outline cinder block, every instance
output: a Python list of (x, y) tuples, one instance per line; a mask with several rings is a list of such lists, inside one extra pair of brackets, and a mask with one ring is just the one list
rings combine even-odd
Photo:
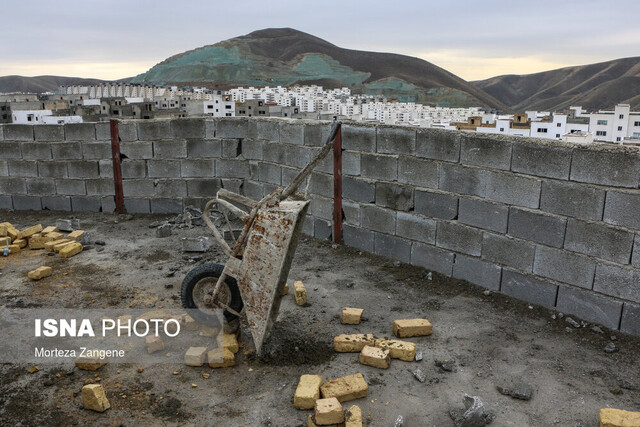
[(482, 258), (488, 261), (512, 267), (525, 272), (532, 272), (535, 252), (535, 246), (525, 241), (511, 238), (507, 236), (498, 235), (490, 233), (483, 233)]
[(513, 150), (511, 170), (517, 172), (535, 176), (568, 180), (571, 166), (571, 149), (559, 147), (556, 147), (538, 142), (513, 141)]
[[(317, 196), (313, 198), (312, 197), (309, 209), (309, 213), (314, 216), (320, 218), (327, 220), (333, 220), (333, 210), (334, 208), (332, 199), (325, 198), (320, 196)], [(272, 192), (276, 186), (270, 187), (270, 184), (265, 184), (265, 194)]]
[(607, 264), (598, 264), (596, 268), (593, 290), (600, 293), (615, 297), (640, 303), (640, 270), (625, 268), (619, 266)]
[(334, 194), (334, 180), (332, 175), (330, 175), (319, 173), (312, 173), (311, 178), (309, 189), (310, 193), (320, 195), (324, 197), (333, 198)]
[(156, 141), (164, 139), (171, 139), (173, 135), (171, 128), (171, 121), (167, 120), (146, 120), (137, 122), (137, 134), (139, 140), (148, 141)]
[(329, 398), (333, 397), (337, 398), (340, 403), (367, 396), (368, 392), (368, 386), (362, 374), (358, 373), (359, 374), (350, 375), (326, 382), (321, 387), (321, 393), (323, 398)]
[(263, 160), (263, 155), (264, 141), (259, 140), (246, 139), (242, 141), (242, 155), (245, 159), (252, 160)]
[(38, 176), (42, 177), (46, 177), (63, 178), (67, 177), (67, 167), (66, 162), (50, 161), (43, 162), (37, 162)]
[(406, 263), (409, 263), (411, 258), (411, 242), (402, 238), (379, 233), (375, 233), (374, 252), (379, 255)]
[(221, 179), (222, 183), (222, 188), (223, 188), (238, 194), (242, 194), (243, 180), (239, 179), (223, 179), (225, 178)]
[(28, 210), (40, 210), (42, 209), (40, 197), (38, 196), (17, 195), (13, 195), (12, 198), (13, 209), (17, 211)]
[(311, 215), (310, 217), (308, 214), (303, 223), (302, 229), (302, 233), (308, 236), (313, 237), (314, 235), (314, 219)]
[(71, 160), (75, 159), (77, 160), (82, 159), (82, 150), (80, 142), (55, 142), (51, 143), (51, 147), (53, 158), (57, 160)]
[(71, 210), (75, 212), (98, 212), (102, 211), (101, 204), (101, 200), (99, 197), (73, 196), (71, 196)]
[(447, 276), (451, 276), (453, 267), (454, 255), (453, 253), (438, 248), (434, 246), (417, 243), (412, 243), (411, 264), (425, 268)]
[(375, 186), (375, 182), (363, 179), (353, 177), (343, 176), (342, 186), (343, 198), (365, 203), (371, 203), (375, 202), (375, 195), (376, 191)]
[(34, 141), (34, 125), (10, 124), (6, 124), (3, 126), (4, 130), (4, 141)]
[(36, 141), (65, 141), (64, 127), (59, 125), (39, 125), (34, 127), (34, 135)]
[(168, 159), (187, 158), (186, 140), (171, 140), (169, 141), (153, 141), (153, 151), (155, 159)]
[[(114, 183), (112, 179), (85, 179), (86, 189), (86, 194), (89, 196), (109, 196), (115, 194)], [(123, 181), (126, 183), (127, 181)]]
[(174, 138), (181, 138), (200, 139), (205, 138), (205, 121), (201, 118), (178, 118), (170, 121), (172, 134)]
[(566, 314), (573, 314), (584, 320), (600, 324), (608, 328), (617, 329), (620, 321), (622, 308), (622, 303), (606, 297), (598, 295), (589, 291), (579, 289), (560, 286), (558, 292), (557, 304), (556, 306), (557, 310)]
[(430, 217), (450, 220), (458, 218), (458, 198), (450, 194), (417, 190), (415, 192), (415, 212)]
[(530, 211), (511, 207), (509, 216), (508, 234), (527, 240), (559, 248), (563, 246), (567, 219), (540, 213), (536, 211)]
[(595, 262), (587, 257), (563, 250), (554, 249), (543, 246), (538, 246), (536, 250), (533, 270), (534, 274), (587, 289), (591, 289), (593, 284), (595, 268)]
[(153, 158), (153, 142), (122, 142), (120, 145), (120, 152), (122, 157), (126, 157), (128, 159), (136, 159), (140, 160)]
[(414, 319), (398, 319), (393, 321), (393, 332), (396, 337), (401, 338), (420, 336), (427, 336), (432, 334), (432, 324), (427, 319), (419, 318)]
[(486, 193), (487, 177), (488, 171), (476, 168), (465, 167), (457, 164), (445, 164), (443, 163), (439, 165), (438, 176), (438, 189), (460, 194), (474, 195), (480, 197), (484, 197)]
[(507, 227), (509, 210), (507, 206), (493, 203), (482, 200), (465, 198), (460, 198), (459, 203), (459, 208), (458, 221), (465, 224), (492, 231), (503, 233), (507, 233)]
[(247, 138), (258, 140), (280, 141), (280, 121), (276, 120), (262, 119), (254, 119), (248, 121)]
[(359, 226), (360, 224), (359, 220), (360, 214), (360, 205), (357, 203), (351, 202), (347, 200), (343, 200), (342, 204), (343, 222), (350, 225)]
[(248, 119), (244, 118), (223, 118), (225, 119), (216, 120), (216, 132), (215, 136), (219, 138), (246, 138), (248, 129)]
[(112, 213), (114, 212), (116, 208), (115, 201), (113, 196), (108, 196), (110, 197), (104, 197), (100, 198), (101, 200), (101, 211), (104, 212), (108, 213)]
[(431, 244), (435, 244), (436, 230), (436, 221), (413, 214), (410, 213), (398, 212), (396, 216), (396, 235), (405, 239), (409, 239)]
[(640, 193), (633, 193), (614, 191), (607, 191), (604, 213), (604, 222), (615, 225), (627, 227), (640, 230), (640, 215), (636, 214), (640, 211)]
[(154, 198), (150, 200), (150, 205), (151, 213), (158, 214), (164, 214), (173, 213), (178, 214), (183, 212), (183, 206), (182, 199)]
[(249, 167), (247, 162), (243, 160), (225, 159), (217, 159), (215, 168), (217, 176), (221, 177), (234, 178), (247, 178), (250, 176)]
[(365, 346), (361, 352), (359, 356), (359, 362), (364, 365), (370, 366), (383, 369), (388, 369), (390, 365), (390, 359), (389, 350), (385, 349), (378, 348), (373, 346)]
[(242, 152), (242, 146), (241, 141), (243, 140), (237, 139), (224, 139), (220, 142), (222, 142), (222, 158), (235, 158), (239, 156)]
[(96, 134), (95, 125), (92, 123), (75, 123), (71, 124), (64, 124), (65, 138), (68, 141), (88, 141), (96, 139)]
[(95, 123), (95, 126), (96, 140), (106, 141), (111, 139), (110, 128), (110, 123), (108, 122), (101, 122), (99, 123)]
[(640, 268), (640, 234), (635, 235), (635, 241), (633, 250), (632, 261), (632, 265), (637, 268)]
[[(292, 145), (284, 145), (285, 159), (284, 165), (291, 166), (301, 169), (307, 166), (311, 161), (313, 156), (317, 151), (317, 149), (308, 147)], [(331, 163), (330, 169), (324, 169), (319, 164), (315, 171), (316, 172), (333, 173), (333, 163)], [(343, 171), (345, 166), (343, 158)]]
[(22, 158), (25, 160), (49, 160), (52, 158), (51, 147), (50, 143), (42, 142), (27, 142), (22, 144)]
[(594, 256), (621, 264), (629, 264), (632, 251), (634, 236), (632, 233), (622, 230), (609, 227), (600, 223), (593, 223), (572, 219), (568, 219), (566, 235), (564, 244), (564, 248), (585, 254)]
[[(125, 179), (146, 178), (147, 174), (147, 166), (145, 160), (133, 160), (125, 159), (121, 161), (121, 169), (122, 177)], [(109, 167), (113, 168), (110, 160), (109, 163)], [(101, 170), (101, 176), (103, 175)]]
[(343, 175), (359, 176), (361, 173), (361, 158), (360, 153), (348, 151), (343, 151), (342, 156), (342, 171)]
[(504, 139), (465, 134), (461, 138), (461, 149), (460, 162), (461, 164), (478, 166), (504, 170), (509, 170), (511, 163), (511, 151), (512, 153), (511, 141)]
[[(128, 197), (149, 197), (154, 194), (155, 190), (154, 186), (154, 182), (151, 180), (124, 180), (123, 183), (123, 191), (125, 199)], [(88, 195), (94, 195), (89, 192), (89, 182), (87, 182)]]
[(304, 145), (305, 137), (305, 124), (291, 123), (291, 121), (280, 121), (280, 142), (289, 144)]
[(640, 154), (627, 152), (616, 148), (615, 151), (608, 147), (607, 150), (590, 148), (585, 149), (579, 148), (574, 149), (573, 153), (570, 180), (575, 181), (604, 185), (608, 185), (620, 187), (638, 188), (638, 177), (640, 174)]
[(385, 154), (395, 154), (414, 155), (416, 144), (416, 132), (415, 128), (389, 127), (377, 127), (377, 152)]
[(318, 239), (327, 240), (331, 240), (333, 235), (332, 222), (325, 220), (316, 218), (314, 221), (314, 232), (313, 236)]
[(187, 157), (192, 158), (218, 158), (222, 156), (222, 142), (218, 139), (210, 139), (206, 140), (186, 140), (187, 153)]
[(315, 403), (320, 397), (320, 386), (322, 383), (322, 377), (318, 375), (302, 375), (297, 386), (294, 396), (294, 405), (297, 409), (306, 410), (314, 408)]
[(0, 124), (0, 141), (4, 140), (4, 124)]
[(12, 197), (9, 195), (0, 195), (0, 209), (4, 209), (8, 210), (13, 208), (14, 210)]
[(396, 181), (398, 177), (398, 156), (365, 154), (361, 154), (361, 175), (366, 178), (390, 181)]
[(180, 176), (185, 177), (203, 178), (215, 176), (215, 161), (212, 159), (186, 159), (180, 161)]
[(417, 129), (416, 151), (416, 155), (420, 157), (456, 163), (460, 160), (460, 134), (456, 132), (437, 129)]
[(640, 336), (640, 305), (633, 304), (626, 302), (624, 304), (621, 323), (620, 328), (621, 332), (629, 334), (636, 336)]
[(320, 123), (306, 123), (305, 126), (304, 145), (309, 146), (322, 146), (326, 141), (332, 128), (333, 122), (322, 122)]
[(22, 157), (20, 146), (21, 144), (17, 142), (9, 142), (3, 141), (0, 145), (0, 158), (5, 159), (21, 159)]
[(437, 223), (436, 244), (439, 247), (459, 252), (470, 255), (480, 256), (482, 244), (482, 232), (480, 231), (455, 222), (447, 222), (443, 221)]
[(343, 236), (344, 244), (367, 252), (373, 253), (374, 249), (374, 233), (371, 231), (356, 227), (354, 227), (347, 225), (343, 225)]
[(27, 193), (31, 195), (51, 195), (56, 193), (56, 189), (53, 178), (26, 178), (27, 189)]
[(217, 126), (217, 121), (212, 119), (205, 119), (205, 138), (209, 139), (211, 138), (215, 138), (216, 134)]
[(438, 188), (438, 166), (436, 162), (409, 157), (400, 156), (398, 160), (398, 181), (404, 183), (419, 187), (432, 188)]
[(27, 191), (26, 182), (24, 179), (17, 177), (0, 177), (0, 194), (26, 194)]
[(259, 162), (259, 177), (260, 181), (270, 183), (276, 185), (281, 185), (282, 179), (282, 168), (275, 164), (263, 162)]
[[(112, 160), (110, 159), (108, 160), (99, 160), (98, 162), (99, 174), (101, 178), (113, 178), (113, 167)], [(124, 173), (123, 176), (124, 178)]]
[(602, 220), (605, 197), (605, 191), (584, 185), (566, 182), (550, 181), (543, 181), (540, 204), (540, 209), (547, 212), (589, 220)]
[(110, 142), (81, 142), (82, 148), (83, 158), (86, 160), (93, 160), (112, 159), (112, 148)]
[(538, 208), (541, 190), (541, 180), (519, 176), (509, 173), (503, 173), (487, 171), (487, 180), (485, 196), (487, 199), (503, 203), (531, 208)]
[(376, 204), (380, 206), (402, 211), (408, 211), (413, 210), (414, 205), (413, 194), (413, 187), (405, 186), (382, 182), (378, 182), (376, 185)]
[(395, 234), (396, 218), (396, 212), (392, 210), (373, 206), (362, 206), (361, 211), (360, 222), (363, 228), (388, 234)]
[(540, 305), (547, 308), (554, 308), (556, 300), (558, 286), (550, 282), (537, 278), (507, 269), (503, 269), (501, 287), (500, 291), (505, 294), (530, 303)]
[(501, 271), (501, 267), (494, 264), (482, 261), (476, 258), (468, 257), (464, 255), (456, 255), (453, 267), (453, 277), (458, 279), (465, 280), (473, 284), (496, 291), (500, 289)]
[(181, 160), (148, 160), (147, 163), (148, 174), (150, 178), (172, 178), (181, 177)]
[(155, 189), (152, 195), (156, 197), (167, 198), (180, 198), (184, 197), (188, 195), (186, 184), (185, 180), (165, 179), (157, 180), (153, 182)]
[(376, 153), (376, 142), (377, 136), (375, 127), (368, 126), (348, 125), (342, 125), (342, 145), (344, 149), (369, 153)]
[(8, 160), (7, 163), (9, 174), (9, 176), (16, 177), (37, 177), (37, 163), (34, 161), (12, 160)]
[(6, 160), (0, 160), (0, 177), (5, 177), (9, 176), (8, 165)]
[[(118, 124), (119, 133), (119, 137), (121, 141), (134, 141), (138, 140), (137, 125), (137, 120), (133, 120), (128, 122), (119, 121)], [(109, 137), (104, 139), (111, 139), (110, 135)], [(98, 139), (102, 139), (104, 138), (95, 138)]]
[(68, 161), (67, 164), (68, 176), (71, 178), (99, 178), (99, 169), (97, 161)]
[[(125, 197), (124, 202), (125, 208), (128, 213), (133, 213), (150, 214), (150, 204), (149, 199), (137, 198), (133, 198)], [(114, 210), (116, 206), (111, 210), (106, 212), (110, 212)], [(105, 205), (103, 199), (103, 207)]]
[(287, 154), (286, 145), (273, 142), (266, 142), (263, 148), (263, 160), (278, 164), (287, 164)]
[[(187, 192), (188, 196), (193, 197), (203, 197), (214, 198), (218, 190), (223, 187), (220, 179), (193, 179), (191, 180), (187, 180)], [(255, 199), (257, 200), (261, 198), (261, 197)]]

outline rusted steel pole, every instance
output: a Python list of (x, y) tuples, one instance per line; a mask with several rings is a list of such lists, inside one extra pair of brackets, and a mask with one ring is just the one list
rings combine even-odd
[(123, 188), (121, 166), (120, 143), (118, 124), (118, 120), (112, 119), (110, 122), (111, 146), (112, 150), (112, 157), (113, 173), (115, 192), (116, 213), (120, 214), (125, 212), (123, 192)]
[(336, 133), (333, 145), (334, 173), (334, 203), (333, 226), (333, 239), (334, 243), (342, 243), (342, 224), (343, 220), (342, 209), (342, 152), (341, 129), (341, 125), (338, 125), (337, 133)]

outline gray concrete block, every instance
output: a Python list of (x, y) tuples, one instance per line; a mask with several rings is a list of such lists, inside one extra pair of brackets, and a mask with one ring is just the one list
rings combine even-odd
[(304, 220), (302, 226), (302, 234), (312, 237), (314, 236), (314, 219), (311, 215), (307, 215)]
[(246, 138), (248, 129), (248, 119), (244, 118), (223, 118), (225, 119), (216, 120), (216, 131), (215, 136), (219, 138)]
[(603, 218), (604, 222), (611, 224), (640, 230), (640, 215), (637, 214), (640, 212), (640, 193), (634, 193), (614, 191), (607, 191), (604, 213)]
[(136, 159), (140, 160), (145, 159), (153, 159), (153, 142), (121, 142), (120, 147), (121, 157), (125, 157), (129, 159)]
[(348, 150), (359, 151), (367, 153), (376, 153), (376, 141), (377, 137), (376, 132), (376, 128), (371, 126), (361, 126), (348, 124), (342, 126), (342, 145), (343, 149)]
[(54, 211), (63, 211), (67, 212), (71, 211), (71, 198), (68, 196), (43, 196), (41, 199), (42, 210), (43, 209)]
[(361, 228), (355, 227), (348, 225), (343, 225), (343, 236), (344, 244), (348, 246), (372, 253), (373, 253), (374, 249), (374, 232)]
[(0, 160), (0, 177), (5, 177), (9, 176), (9, 174), (8, 165), (6, 160)]
[(99, 169), (97, 161), (69, 161), (67, 164), (68, 176), (72, 178), (99, 178)]
[(65, 162), (53, 161), (46, 161), (42, 162), (37, 162), (38, 174), (41, 177), (47, 177), (62, 178), (67, 177), (67, 166)]
[(366, 178), (390, 181), (396, 181), (398, 177), (398, 156), (363, 154), (361, 156), (361, 175)]
[(55, 183), (53, 178), (29, 178), (25, 179), (27, 186), (27, 194), (34, 195), (55, 195), (56, 191)]
[(377, 127), (377, 152), (385, 154), (395, 154), (414, 155), (415, 153), (416, 141), (416, 128), (391, 127)]
[(99, 160), (98, 163), (99, 170), (99, 174), (101, 178), (113, 178), (113, 167), (112, 160), (110, 159), (108, 160)]
[(608, 328), (617, 329), (620, 321), (622, 308), (622, 303), (606, 297), (584, 290), (560, 286), (558, 292), (557, 304), (556, 306), (557, 310), (566, 314), (571, 314), (587, 321), (600, 324)]
[[(285, 186), (291, 183), (296, 176), (300, 173), (301, 169), (295, 168), (286, 167), (282, 167), (282, 186)], [(258, 177), (259, 173), (259, 166), (256, 162), (255, 168), (256, 166), (256, 171), (253, 170), (253, 166), (250, 164), (251, 170), (251, 177)], [(300, 187), (299, 187), (298, 191), (303, 193), (306, 188), (306, 179)]]
[(585, 149), (577, 148), (573, 152), (570, 180), (576, 181), (604, 185), (633, 188), (637, 189), (639, 184), (640, 168), (640, 154), (617, 149), (609, 151), (592, 149)]
[(110, 128), (110, 123), (108, 122), (102, 122), (98, 123), (95, 123), (95, 126), (96, 140), (105, 141), (110, 141), (111, 139)]
[(513, 149), (511, 171), (542, 177), (545, 177), (568, 180), (571, 166), (571, 148), (556, 147), (536, 142), (512, 141)]
[(636, 336), (640, 336), (640, 305), (632, 304), (625, 301), (623, 308), (622, 317), (620, 327), (621, 332)]
[(459, 252), (470, 255), (481, 256), (482, 240), (482, 231), (465, 226), (456, 222), (448, 222), (442, 221), (437, 223), (436, 244), (439, 247)]
[[(127, 122), (119, 121), (118, 126), (118, 131), (119, 137), (121, 141), (138, 141), (137, 121), (133, 121)], [(105, 139), (111, 140), (111, 135), (107, 138), (95, 138), (100, 140)]]
[[(121, 161), (121, 169), (122, 177), (125, 179), (146, 178), (147, 174), (147, 168), (145, 160), (133, 160), (125, 159)], [(111, 162), (109, 162), (109, 167), (111, 167)], [(102, 177), (102, 170), (101, 175)]]
[(12, 198), (13, 209), (17, 211), (30, 210), (34, 210), (38, 211), (42, 209), (41, 200), (40, 196), (20, 195), (13, 195)]
[[(195, 139), (201, 139), (205, 138), (205, 120), (201, 118), (179, 118), (171, 120), (171, 130), (174, 138)], [(151, 207), (153, 213), (153, 203)]]
[[(89, 196), (111, 196), (115, 194), (114, 183), (112, 179), (85, 179), (86, 189), (86, 194)], [(123, 181), (123, 188), (126, 183), (131, 181)], [(152, 188), (152, 183), (150, 180), (149, 182)], [(126, 192), (124, 196), (127, 196)]]
[(344, 200), (343, 199), (342, 205), (343, 219), (343, 223), (355, 226), (359, 226), (360, 224), (359, 220), (360, 216), (360, 205), (357, 203)]
[(332, 222), (326, 220), (315, 218), (313, 224), (314, 222), (314, 237), (318, 239), (327, 240), (331, 240), (333, 232), (332, 227)]
[(11, 196), (9, 195), (0, 195), (0, 210), (9, 210), (13, 209), (13, 201)]
[(170, 179), (160, 179), (153, 182), (155, 188), (152, 196), (163, 198), (180, 198), (184, 197), (188, 195), (186, 182), (184, 180)]
[(553, 181), (543, 181), (542, 186), (540, 205), (540, 209), (547, 212), (589, 220), (600, 220), (603, 214), (605, 195), (604, 190), (573, 183)]
[(60, 195), (75, 196), (83, 196), (87, 194), (86, 185), (85, 181), (81, 179), (55, 179), (55, 185), (56, 193)]
[(403, 238), (419, 241), (424, 243), (435, 244), (436, 232), (436, 221), (414, 214), (402, 212), (397, 212), (396, 219), (396, 235)]
[(411, 259), (411, 242), (400, 237), (379, 233), (374, 233), (374, 252), (378, 255), (397, 260), (406, 263), (410, 263)]
[(640, 234), (635, 235), (635, 241), (633, 250), (632, 259), (632, 265), (637, 268), (640, 268)]
[(411, 264), (425, 268), (450, 277), (452, 275), (453, 263), (455, 255), (451, 252), (440, 249), (434, 246), (418, 243), (412, 243)]
[(486, 167), (496, 169), (509, 170), (511, 165), (511, 155), (512, 149), (511, 142), (507, 140), (493, 138), (472, 134), (461, 136), (461, 147), (460, 164)]
[(72, 211), (77, 212), (98, 212), (102, 211), (101, 199), (99, 197), (73, 196), (71, 196), (71, 207)]
[(375, 202), (375, 182), (352, 177), (344, 176), (342, 182), (343, 198), (365, 203), (371, 203)]
[(535, 252), (535, 247), (533, 244), (506, 236), (498, 235), (490, 233), (484, 233), (482, 245), (482, 258), (489, 261), (515, 268), (522, 271), (528, 272), (532, 272)]
[(622, 264), (629, 264), (631, 258), (634, 236), (632, 233), (597, 223), (586, 222), (569, 218), (568, 220), (564, 246), (565, 249), (597, 257)]
[(34, 127), (34, 135), (36, 141), (65, 141), (65, 136), (64, 127), (59, 125), (39, 125)]
[(214, 138), (216, 137), (217, 125), (217, 121), (212, 119), (205, 119), (205, 138), (208, 139)]
[[(264, 195), (264, 189), (262, 184), (258, 182), (250, 180), (245, 180), (243, 187), (243, 192), (245, 196), (250, 198), (254, 200), (260, 200)], [(189, 182), (188, 185), (189, 190)]]
[(182, 199), (154, 198), (150, 200), (150, 207), (151, 213), (158, 214), (178, 214), (183, 212), (183, 206)]
[[(180, 176), (185, 177), (201, 178), (214, 177), (215, 175), (215, 161), (212, 159), (184, 159), (180, 161)], [(151, 161), (147, 162), (151, 164)]]
[(224, 179), (221, 179), (222, 184), (222, 188), (233, 192), (237, 194), (242, 194), (242, 189), (244, 182), (244, 180), (240, 179), (228, 179), (222, 178)]
[(531, 211), (511, 207), (509, 215), (508, 235), (559, 248), (563, 247), (567, 219), (540, 213), (537, 211)]
[(549, 248), (544, 246), (538, 246), (536, 250), (533, 269), (534, 274), (561, 282), (570, 284), (587, 289), (591, 289), (593, 284), (595, 268), (595, 262), (591, 259), (582, 255), (562, 250)]
[(305, 124), (293, 123), (290, 121), (280, 121), (280, 142), (289, 144), (304, 145), (305, 139)]
[(411, 157), (400, 156), (398, 160), (398, 182), (405, 183), (418, 187), (433, 188), (438, 188), (438, 163), (428, 160), (423, 160)]
[(222, 142), (222, 158), (235, 158), (241, 155), (242, 151), (242, 144), (240, 139), (224, 139), (220, 142)]
[[(292, 145), (284, 145), (285, 157), (285, 165), (296, 167), (301, 169), (307, 166), (311, 161), (312, 155), (315, 151), (315, 149), (309, 147), (305, 147)], [(316, 172), (322, 172), (321, 168), (316, 168)], [(333, 173), (333, 168), (327, 173)]]
[(505, 294), (524, 301), (551, 309), (555, 307), (558, 286), (550, 282), (529, 275), (525, 275), (508, 269), (503, 269), (502, 276), (501, 287), (500, 291)]
[(53, 159), (59, 160), (78, 159), (82, 159), (82, 150), (80, 142), (63, 142), (59, 143), (55, 142), (56, 143), (51, 143), (51, 148), (53, 156)]
[(0, 194), (26, 194), (27, 191), (26, 187), (26, 183), (23, 178), (15, 177), (0, 177)]
[(415, 193), (415, 212), (430, 217), (450, 220), (457, 219), (458, 213), (458, 198), (450, 194), (416, 190)]
[(362, 205), (361, 208), (360, 223), (363, 228), (388, 234), (395, 234), (396, 220), (396, 212), (392, 210), (373, 206)]
[(137, 135), (139, 140), (146, 141), (155, 141), (173, 138), (171, 127), (171, 120), (146, 120), (144, 121), (137, 121)]
[(22, 158), (25, 160), (49, 160), (52, 158), (51, 145), (45, 142), (28, 142), (21, 144)]
[(486, 193), (487, 181), (487, 175), (488, 171), (476, 168), (472, 168), (454, 164), (448, 164), (440, 163), (438, 171), (438, 189), (455, 193), (479, 196), (484, 197)]
[[(311, 199), (309, 209), (309, 213), (314, 216), (322, 219), (329, 220), (333, 220), (333, 210), (334, 208), (332, 199), (327, 198), (320, 196), (316, 196)], [(265, 184), (265, 194), (272, 192), (275, 187), (270, 184)]]
[(37, 177), (37, 162), (33, 161), (12, 160), (8, 160), (7, 163), (9, 174), (9, 176), (16, 177)]
[[(319, 163), (314, 170), (320, 172), (332, 174), (334, 169), (333, 156), (333, 151), (330, 151), (327, 156), (321, 159)], [(313, 147), (308, 147), (309, 150), (311, 150), (311, 158), (314, 158), (321, 149)]]
[(110, 142), (84, 142), (81, 143), (82, 147), (83, 158), (86, 160), (93, 160), (112, 159), (112, 148)]
[(16, 142), (8, 142), (4, 141), (0, 143), (0, 158), (5, 159), (21, 159), (22, 157), (20, 143)]
[(112, 196), (108, 197), (104, 197), (100, 198), (101, 202), (101, 212), (110, 213), (116, 212), (115, 211), (116, 207), (115, 202), (115, 198)]
[(34, 141), (34, 125), (10, 124), (4, 124), (4, 141)]
[(4, 126), (5, 126), (4, 124), (0, 124), (0, 141), (3, 141), (4, 139)]
[(187, 148), (187, 157), (192, 158), (218, 158), (222, 156), (222, 144), (221, 140), (217, 139), (210, 139), (208, 140), (187, 140), (186, 144)]
[(437, 129), (417, 129), (416, 151), (416, 155), (420, 157), (456, 163), (460, 160), (460, 134), (456, 132)]
[(270, 183), (276, 185), (281, 185), (282, 179), (282, 168), (275, 164), (264, 162), (259, 162), (259, 177), (260, 181)]
[(65, 139), (68, 141), (90, 141), (96, 139), (96, 131), (94, 123), (75, 123), (71, 124), (64, 124)]
[(217, 176), (221, 177), (232, 178), (248, 178), (250, 174), (248, 162), (243, 160), (227, 159), (217, 159), (215, 168)]
[(342, 171), (343, 175), (359, 176), (361, 173), (361, 158), (360, 153), (348, 151), (343, 151), (342, 156)]
[(507, 227), (509, 210), (507, 206), (493, 203), (482, 200), (465, 198), (459, 198), (459, 204), (458, 221), (465, 224), (484, 229), (501, 233), (506, 233)]
[(155, 159), (166, 159), (187, 158), (186, 140), (179, 140), (175, 140), (165, 141), (153, 141), (153, 151)]
[[(212, 179), (192, 179), (186, 181), (187, 185), (187, 193), (189, 197), (203, 197), (214, 198), (218, 190), (222, 188), (222, 183), (220, 179), (210, 178)], [(259, 200), (260, 197), (254, 200)]]
[(242, 155), (245, 159), (252, 160), (263, 160), (263, 154), (264, 142), (261, 140), (246, 139), (242, 141)]
[(149, 199), (139, 198), (125, 198), (124, 203), (127, 213), (135, 213), (146, 214), (150, 213), (150, 204)]
[(283, 165), (287, 163), (287, 153), (286, 148), (284, 144), (275, 143), (271, 142), (266, 142), (263, 147), (263, 160)]
[(304, 145), (309, 146), (316, 146), (316, 147), (324, 145), (328, 137), (332, 127), (333, 123), (327, 122), (328, 123), (305, 124), (304, 140)]
[(176, 178), (181, 176), (181, 160), (148, 160), (147, 162), (148, 176), (151, 178), (158, 178), (162, 177), (165, 178), (172, 177)]
[(479, 286), (496, 291), (500, 289), (501, 274), (502, 268), (494, 264), (488, 263), (481, 260), (463, 255), (457, 255), (454, 260), (452, 277), (460, 279)]
[(408, 211), (413, 210), (414, 204), (413, 187), (405, 186), (382, 182), (376, 182), (376, 204), (380, 206), (402, 211)]
[(248, 122), (247, 138), (258, 140), (280, 141), (280, 122), (277, 120), (263, 120), (253, 119)]
[[(138, 198), (151, 197), (155, 192), (154, 181), (146, 179), (138, 179), (134, 180), (123, 180), (123, 191), (125, 199), (130, 197), (134, 198)], [(92, 195), (89, 191), (89, 182), (87, 182), (88, 195)]]
[(487, 180), (485, 197), (491, 200), (507, 204), (531, 208), (538, 208), (539, 204), (541, 189), (541, 180), (519, 176), (509, 173), (503, 173), (487, 171)]
[(334, 194), (334, 180), (332, 175), (330, 175), (319, 173), (312, 173), (309, 191), (313, 194), (317, 194), (324, 197), (333, 198)]
[(597, 264), (593, 289), (594, 291), (618, 298), (640, 303), (640, 270), (607, 264)]

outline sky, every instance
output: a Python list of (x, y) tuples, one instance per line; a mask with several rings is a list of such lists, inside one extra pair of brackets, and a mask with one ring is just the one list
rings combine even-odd
[(470, 81), (506, 74), (526, 74), (568, 66), (586, 64), (640, 55), (640, 28), (637, 24), (640, 8), (639, 0), (574, 0), (525, 2), (509, 0), (450, 0), (446, 1), (424, 0), (315, 1), (291, 0), (182, 1), (148, 0), (71, 1), (67, 0), (0, 0), (0, 13), (3, 37), (0, 43), (0, 75), (58, 75), (112, 80), (140, 74), (168, 57), (181, 52), (266, 28), (289, 27), (312, 34), (343, 48), (404, 54), (424, 59)]

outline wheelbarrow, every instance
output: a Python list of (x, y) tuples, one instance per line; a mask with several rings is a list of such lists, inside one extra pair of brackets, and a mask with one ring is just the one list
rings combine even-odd
[[(203, 219), (228, 258), (225, 265), (206, 263), (191, 270), (184, 279), (181, 288), (182, 304), (196, 320), (204, 324), (215, 325), (219, 323), (217, 313), (223, 308), (226, 321), (234, 321), (243, 309), (251, 331), (257, 354), (261, 354), (262, 348), (277, 317), (283, 292), (309, 203), (305, 196), (296, 195), (296, 190), (330, 151), (341, 124), (335, 121), (327, 139), (315, 157), (292, 181), (286, 188), (278, 188), (259, 201), (222, 189), (217, 192), (216, 197), (206, 204), (203, 214)], [(232, 248), (228, 245), (219, 229), (210, 218), (210, 212), (215, 206), (222, 213), (234, 242)], [(236, 240), (229, 213), (242, 220), (245, 224)]]

